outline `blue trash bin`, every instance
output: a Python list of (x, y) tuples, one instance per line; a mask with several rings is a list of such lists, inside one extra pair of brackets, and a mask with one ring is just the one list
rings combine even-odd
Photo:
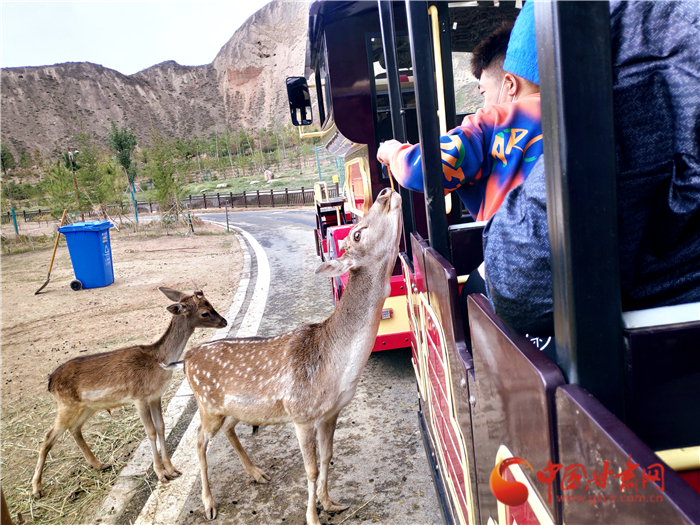
[(58, 231), (65, 235), (76, 280), (70, 284), (72, 289), (77, 290), (81, 288), (94, 288), (107, 286), (114, 282), (114, 277), (109, 230), (114, 225), (108, 221), (92, 221), (90, 222), (80, 222), (61, 227)]

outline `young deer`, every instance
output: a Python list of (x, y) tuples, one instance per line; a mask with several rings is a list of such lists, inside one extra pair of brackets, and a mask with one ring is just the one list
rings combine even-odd
[[(377, 334), (384, 302), (390, 293), (390, 278), (396, 261), (402, 228), (401, 197), (385, 188), (365, 217), (349, 232), (342, 257), (323, 263), (315, 273), (331, 277), (350, 272), (347, 286), (333, 314), (321, 323), (303, 325), (292, 332), (272, 338), (226, 339), (201, 345), (189, 351), (184, 360), (184, 370), (199, 407), (201, 419), (197, 446), (202, 478), (202, 497), (207, 519), (215, 519), (217, 512), (208, 482), (206, 453), (209, 442), (226, 422), (224, 430), (248, 474), (258, 482), (265, 483), (270, 478), (252, 463), (238, 440), (234, 427), (240, 421), (256, 426), (293, 422), (301, 449), (308, 480), (307, 524), (317, 525), (316, 494), (326, 511), (335, 512), (348, 508), (330, 499), (327, 486), (328, 467), (332, 456), (333, 438), (339, 413), (352, 399), (362, 372), (371, 352)], [(317, 445), (320, 456), (320, 467), (317, 458)]]
[[(134, 403), (151, 442), (155, 471), (160, 481), (165, 482), (182, 474), (173, 467), (166, 448), (161, 403), (161, 397), (168, 385), (172, 375), (172, 370), (164, 370), (163, 365), (179, 358), (194, 330), (199, 327), (220, 328), (227, 326), (227, 321), (218, 314), (204, 296), (203, 291), (197, 290), (191, 295), (161, 286), (160, 291), (175, 303), (166, 308), (173, 316), (164, 335), (155, 344), (134, 346), (73, 359), (61, 365), (49, 376), (48, 390), (57, 399), (58, 411), (55, 424), (45, 437), (39, 453), (39, 458), (32, 481), (33, 494), (37, 498), (42, 496), (42, 472), (47, 454), (65, 430), (69, 429), (86, 459), (93, 468), (100, 470), (109, 467), (95, 457), (82, 436), (81, 428), (94, 413), (101, 409), (109, 410), (129, 403)], [(155, 437), (159, 437), (163, 458), (162, 464), (159, 457)]]

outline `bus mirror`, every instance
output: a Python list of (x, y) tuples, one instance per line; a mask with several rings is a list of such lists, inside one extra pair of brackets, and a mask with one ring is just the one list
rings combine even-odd
[(312, 124), (313, 120), (310, 93), (305, 77), (287, 77), (286, 84), (292, 122), (294, 126), (303, 126)]

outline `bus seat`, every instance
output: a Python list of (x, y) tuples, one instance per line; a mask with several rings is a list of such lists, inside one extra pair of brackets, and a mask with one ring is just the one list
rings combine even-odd
[[(581, 488), (562, 492), (563, 523), (614, 523), (620, 519), (620, 506), (624, 507), (626, 523), (647, 523), (700, 524), (700, 496), (656, 455), (651, 448), (584, 389), (578, 385), (564, 385), (557, 389), (556, 402), (559, 460), (564, 469), (572, 465), (581, 465), (591, 480), (594, 470), (599, 474), (604, 470), (604, 462), (608, 462), (613, 475), (608, 476), (605, 488), (592, 482), (586, 492)], [(631, 458), (630, 470), (634, 464), (640, 465), (630, 471), (629, 492), (621, 492), (622, 478), (613, 478), (627, 469)], [(659, 478), (659, 485), (644, 479), (655, 470)], [(619, 499), (632, 495), (633, 501)], [(585, 504), (574, 496), (584, 497)], [(598, 503), (589, 504), (593, 496)]]
[(557, 462), (554, 395), (557, 388), (565, 383), (561, 370), (525, 337), (519, 334), (496, 316), (487, 298), (481, 294), (471, 294), (468, 299), (468, 310), (473, 350), (476, 390), (472, 408), (474, 443), (476, 457), (485, 459), (476, 464), (479, 490), (478, 499), (483, 523), (487, 517), (498, 517), (499, 506), (489, 487), (490, 474), (498, 462), (510, 456), (526, 459), (535, 469), (520, 469), (532, 488), (526, 504), (505, 509), (519, 523), (531, 522), (533, 514), (538, 516), (538, 523), (552, 522), (560, 524), (557, 497), (560, 488), (555, 482), (552, 487), (553, 498), (549, 501), (548, 486), (537, 481), (535, 470), (545, 468), (549, 461)]
[(482, 221), (478, 222), (464, 223), (453, 225), (448, 227), (448, 233), (452, 260), (452, 264), (458, 276), (468, 275), (478, 267), (483, 261), (483, 254), (482, 233), (487, 221)]
[(700, 412), (698, 408), (700, 397), (700, 352), (697, 345), (700, 340), (700, 302), (624, 313), (623, 320), (627, 367), (626, 388), (626, 423), (648, 446), (655, 450), (674, 449), (700, 445)]

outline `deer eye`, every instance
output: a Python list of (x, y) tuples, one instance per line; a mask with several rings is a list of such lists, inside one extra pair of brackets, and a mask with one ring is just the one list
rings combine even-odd
[(359, 230), (355, 232), (354, 231), (353, 238), (355, 242), (359, 242), (360, 241), (361, 233)]
[(209, 313), (205, 311), (204, 313), (203, 311), (202, 315), (201, 313), (202, 317), (208, 317), (210, 314)]

